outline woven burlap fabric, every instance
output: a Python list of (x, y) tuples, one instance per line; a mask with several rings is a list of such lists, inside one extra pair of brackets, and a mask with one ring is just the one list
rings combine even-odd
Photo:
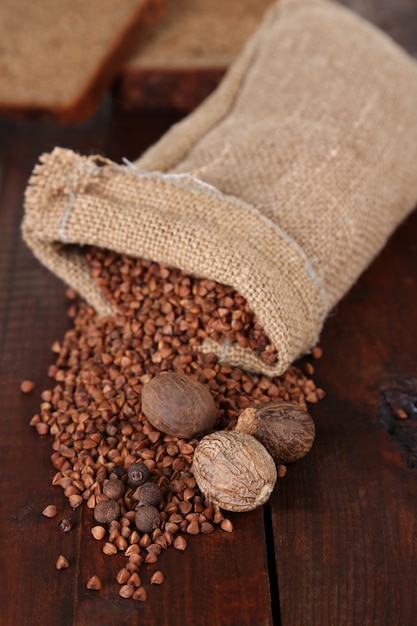
[(82, 246), (90, 244), (180, 267), (186, 271), (234, 286), (248, 301), (280, 355), (276, 366), (265, 365), (256, 354), (235, 345), (205, 344), (203, 349), (215, 352), (222, 359), (270, 375), (282, 373), (296, 357), (310, 350), (318, 339), (325, 317), (383, 246), (390, 234), (417, 203), (417, 64), (375, 27), (338, 5), (324, 0), (284, 0), (273, 6), (217, 90), (193, 114), (175, 126), (136, 162), (119, 165), (97, 157), (83, 157), (60, 147), (40, 159), (26, 191), (23, 236), (38, 258), (82, 294), (102, 314), (112, 314), (112, 309), (92, 282)]

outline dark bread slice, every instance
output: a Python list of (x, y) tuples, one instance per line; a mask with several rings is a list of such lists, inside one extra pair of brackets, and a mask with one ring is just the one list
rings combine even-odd
[(144, 34), (136, 53), (123, 68), (115, 86), (114, 94), (117, 103), (124, 111), (145, 108), (173, 108), (186, 111), (195, 108), (217, 85), (228, 67), (240, 51), (247, 39), (258, 26), (267, 7), (271, 4), (272, 0), (167, 0), (165, 13), (161, 20)]
[(111, 84), (120, 68), (132, 53), (145, 27), (152, 25), (163, 13), (163, 0), (59, 0), (3, 0), (0, 6), (0, 114), (18, 117), (37, 117), (55, 119), (64, 123), (76, 122), (87, 118), (96, 108), (100, 100)]

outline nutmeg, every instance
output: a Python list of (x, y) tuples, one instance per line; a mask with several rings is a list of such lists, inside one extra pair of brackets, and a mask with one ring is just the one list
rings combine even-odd
[(306, 455), (312, 447), (315, 436), (315, 427), (314, 422), (309, 413), (293, 403), (284, 401), (269, 401), (246, 408), (240, 415), (236, 424), (235, 431), (243, 432), (254, 436), (266, 447), (277, 463), (286, 463), (295, 461)]
[(252, 510), (263, 504), (268, 500), (276, 482), (277, 474), (274, 460), (263, 445), (254, 437), (246, 433), (234, 431), (218, 431), (203, 437), (196, 447), (193, 462), (193, 472), (197, 483), (201, 491), (210, 502), (226, 510), (239, 512)]
[(142, 388), (142, 411), (152, 425), (158, 430), (167, 434), (186, 439), (201, 436), (214, 427), (217, 418), (215, 402), (208, 388), (193, 378), (184, 374), (171, 372), (157, 375)]

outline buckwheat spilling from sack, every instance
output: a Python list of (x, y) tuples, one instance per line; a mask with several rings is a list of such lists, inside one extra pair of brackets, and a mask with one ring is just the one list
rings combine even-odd
[[(214, 401), (217, 420), (209, 419), (207, 429), (233, 431), (241, 411), (258, 403), (279, 400), (290, 402), (305, 410), (308, 402), (316, 402), (325, 395), (309, 377), (315, 372), (310, 359), (303, 370), (290, 367), (282, 376), (273, 378), (248, 372), (219, 361), (214, 355), (200, 353), (199, 348), (206, 337), (220, 342), (232, 341), (251, 348), (273, 363), (277, 355), (243, 298), (231, 288), (156, 263), (91, 248), (88, 255), (94, 279), (119, 312), (113, 317), (100, 318), (86, 303), (71, 302), (69, 312), (74, 324), (61, 343), (55, 342), (52, 348), (58, 359), (48, 372), (56, 384), (41, 394), (40, 412), (32, 417), (31, 423), (40, 433), (52, 436), (52, 462), (57, 471), (51, 483), (62, 487), (73, 508), (84, 504), (94, 511), (91, 534), (102, 543), (104, 554), (124, 553), (128, 561), (117, 575), (121, 597), (144, 601), (148, 596), (138, 572), (142, 563), (157, 563), (161, 553), (170, 546), (183, 551), (187, 546), (186, 535), (211, 534), (217, 527), (231, 533), (233, 525), (220, 509), (199, 491), (191, 466), (199, 439), (163, 433), (152, 425), (141, 411), (141, 396), (144, 386), (164, 371), (184, 375), (208, 389)], [(164, 581), (160, 571), (149, 583), (154, 584)], [(285, 466), (280, 464), (277, 476), (285, 475)], [(317, 348), (311, 358), (321, 357), (321, 351)]]

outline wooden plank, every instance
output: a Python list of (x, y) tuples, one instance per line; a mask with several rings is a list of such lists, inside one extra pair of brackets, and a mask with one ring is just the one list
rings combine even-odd
[[(416, 448), (417, 428), (415, 417), (415, 356), (417, 352), (417, 335), (415, 331), (417, 258), (416, 254), (417, 218), (415, 212), (399, 230), (327, 321), (322, 336), (323, 358), (316, 366), (315, 381), (328, 392), (327, 398), (311, 410), (317, 425), (317, 438), (312, 453), (289, 469), (286, 479), (271, 501), (282, 625), (394, 624), (404, 626), (415, 623), (417, 586), (415, 582), (417, 498), (416, 474), (410, 463), (410, 448)], [(385, 30), (412, 54), (416, 54), (417, 6), (415, 2), (386, 2), (349, 0), (343, 2)], [(394, 413), (395, 408), (406, 410), (411, 416), (401, 424)], [(395, 428), (394, 438), (386, 431)]]
[[(175, 120), (175, 116), (143, 116), (109, 119), (109, 109), (105, 105), (100, 115), (86, 124), (65, 129), (52, 125), (0, 123), (0, 143), (3, 178), (0, 206), (0, 326), (2, 334), (0, 373), (2, 400), (0, 404), (0, 441), (2, 498), (0, 502), (1, 535), (0, 568), (4, 584), (0, 585), (1, 623), (7, 626), (106, 625), (139, 623), (174, 626), (178, 624), (269, 625), (273, 623), (267, 562), (267, 550), (262, 509), (244, 516), (234, 516), (235, 532), (230, 534), (218, 530), (209, 536), (189, 537), (189, 546), (184, 553), (172, 549), (163, 554), (157, 565), (164, 571), (166, 582), (160, 587), (149, 585), (149, 577), (156, 566), (146, 566), (141, 573), (149, 595), (148, 603), (139, 603), (119, 598), (115, 576), (126, 558), (105, 556), (90, 534), (92, 519), (91, 511), (85, 507), (71, 511), (61, 488), (50, 486), (54, 472), (50, 459), (50, 438), (40, 438), (29, 424), (29, 420), (39, 408), (41, 391), (52, 386), (46, 372), (54, 359), (49, 349), (54, 340), (60, 340), (69, 326), (63, 285), (36, 261), (21, 240), (22, 195), (30, 172), (39, 154), (55, 145), (65, 145), (84, 153), (100, 151), (114, 158), (134, 158)], [(95, 572), (104, 581), (101, 593), (85, 590), (86, 581)], [(71, 516), (74, 529), (65, 535), (56, 529), (57, 519)], [(25, 396), (19, 391), (20, 382), (26, 378), (34, 380), (36, 387), (33, 393)], [(50, 502), (58, 506), (58, 518), (46, 519), (40, 512)], [(58, 572), (55, 568), (56, 557), (61, 553), (69, 559), (70, 568)]]
[[(104, 121), (109, 113), (103, 110), (90, 122), (65, 129), (50, 124), (14, 123), (3, 120), (0, 127), (2, 178), (0, 209), (0, 318), (1, 340), (0, 367), (1, 402), (0, 415), (0, 453), (2, 461), (0, 515), (2, 526), (0, 555), (2, 623), (9, 625), (72, 623), (74, 609), (71, 592), (56, 575), (55, 560), (60, 551), (74, 550), (77, 535), (66, 537), (56, 531), (54, 522), (40, 515), (44, 506), (55, 501), (61, 509), (65, 501), (61, 492), (51, 488), (53, 469), (50, 462), (50, 447), (48, 439), (41, 439), (29, 425), (30, 418), (38, 410), (40, 391), (48, 385), (47, 370), (51, 360), (50, 346), (54, 340), (61, 337), (69, 325), (63, 284), (41, 266), (21, 240), (20, 231), (23, 192), (30, 172), (40, 153), (50, 149), (56, 143), (87, 149), (99, 149)], [(32, 394), (25, 396), (19, 390), (21, 381), (27, 378), (33, 380), (37, 386)]]
[[(327, 322), (322, 336), (323, 358), (317, 365), (315, 379), (327, 392), (327, 397), (311, 411), (317, 425), (317, 438), (312, 451), (307, 457), (291, 467), (279, 493), (275, 494), (271, 502), (283, 626), (323, 624), (412, 624), (417, 608), (415, 579), (417, 515), (416, 469), (407, 465), (407, 454), (385, 429), (380, 419), (390, 408), (385, 400), (391, 379), (408, 391), (401, 408), (407, 409), (417, 401), (417, 395), (410, 381), (415, 381), (417, 345), (415, 322), (417, 307), (417, 257), (416, 253), (417, 217), (415, 212), (395, 235), (382, 253), (358, 282)], [(406, 421), (417, 440), (415, 405)]]
[[(115, 581), (116, 572), (127, 562), (125, 558), (102, 556), (97, 546), (88, 546), (88, 541), (82, 540), (86, 550), (80, 549), (78, 595), (75, 614), (75, 624), (82, 626), (97, 623), (104, 626), (113, 626), (115, 619), (127, 626), (137, 624), (139, 613), (142, 623), (158, 626), (173, 626), (183, 624), (198, 624), (202, 626), (221, 624), (226, 626), (245, 625), (271, 625), (268, 573), (266, 567), (266, 547), (264, 541), (262, 511), (258, 510), (248, 515), (232, 516), (235, 526), (234, 532), (229, 534), (219, 530), (208, 536), (187, 537), (188, 547), (183, 553), (169, 548), (160, 558), (156, 566), (141, 566), (140, 573), (144, 586), (148, 593), (148, 602), (140, 603), (123, 599), (117, 595), (119, 587)], [(96, 567), (105, 587), (104, 594), (96, 595), (83, 589), (82, 581), (91, 575), (91, 553)], [(166, 580), (161, 587), (149, 585), (150, 576), (157, 569), (162, 569)], [(89, 523), (84, 532), (84, 540), (87, 535)]]

